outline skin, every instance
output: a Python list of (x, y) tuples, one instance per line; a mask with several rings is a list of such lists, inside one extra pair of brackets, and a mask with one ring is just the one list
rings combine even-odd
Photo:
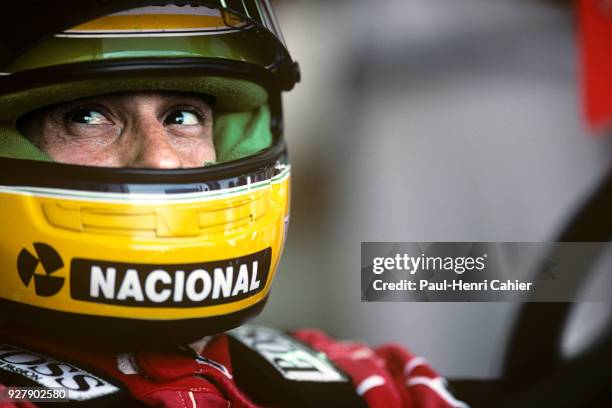
[(57, 162), (106, 167), (130, 167), (166, 169), (199, 167), (216, 159), (213, 141), (213, 116), (211, 106), (203, 99), (195, 95), (169, 92), (131, 92), (104, 95), (62, 103), (38, 110), (22, 120), (22, 129), (34, 144)]

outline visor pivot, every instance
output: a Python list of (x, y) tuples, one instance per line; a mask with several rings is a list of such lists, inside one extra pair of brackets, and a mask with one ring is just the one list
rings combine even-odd
[(293, 64), (294, 66), (294, 77), (295, 83), (299, 83), (301, 80), (301, 70), (298, 62), (294, 62)]

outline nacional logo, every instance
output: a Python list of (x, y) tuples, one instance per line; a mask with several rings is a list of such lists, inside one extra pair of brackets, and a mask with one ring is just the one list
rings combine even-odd
[(162, 307), (198, 307), (233, 302), (252, 296), (263, 290), (267, 282), (271, 260), (271, 247), (243, 257), (203, 263), (179, 264), (136, 264), (74, 258), (71, 263), (70, 290), (73, 299), (91, 302), (129, 306)]
[[(60, 256), (55, 249), (45, 243), (37, 242), (33, 244), (35, 255), (25, 248), (20, 251), (17, 260), (17, 271), (22, 282), (26, 287), (30, 287), (32, 279), (35, 292), (38, 296), (47, 297), (57, 294), (63, 286), (65, 279), (64, 277), (53, 276), (53, 274), (63, 268), (64, 264)], [(42, 265), (42, 271), (37, 267)]]

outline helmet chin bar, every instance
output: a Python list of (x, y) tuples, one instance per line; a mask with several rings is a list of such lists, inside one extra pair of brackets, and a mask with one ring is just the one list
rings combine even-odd
[(0, 262), (6, 266), (0, 291), (0, 309), (22, 325), (48, 330), (53, 329), (75, 336), (102, 331), (134, 337), (120, 341), (183, 342), (236, 327), (260, 311), (269, 293), (282, 251), (288, 218), (289, 168), (282, 140), (278, 140), (273, 146), (256, 156), (205, 168), (165, 170), (103, 168), (1, 158), (0, 197), (5, 206), (0, 214), (0, 223), (4, 226), (0, 243)]

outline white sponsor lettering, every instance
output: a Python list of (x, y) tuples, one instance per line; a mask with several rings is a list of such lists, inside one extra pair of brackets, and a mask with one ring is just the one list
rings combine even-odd
[[(208, 272), (202, 269), (197, 269), (192, 272), (188, 277), (186, 282), (185, 291), (187, 296), (190, 300), (198, 302), (203, 300), (207, 298), (210, 293), (211, 289), (211, 280), (210, 276)], [(202, 288), (199, 292), (197, 289), (197, 285), (198, 281), (202, 281)]]
[(120, 288), (117, 294), (117, 300), (125, 300), (129, 297), (137, 301), (143, 301), (144, 299), (143, 293), (137, 271), (134, 269), (128, 269), (126, 273)]
[(349, 381), (320, 353), (315, 353), (296, 340), (276, 330), (262, 327), (243, 326), (229, 332), (232, 336), (248, 347), (261, 355), (287, 379), (298, 381), (337, 382), (344, 382)]
[(156, 289), (157, 284), (160, 282), (167, 285), (172, 283), (172, 279), (168, 272), (159, 269), (150, 273), (147, 277), (145, 281), (145, 292), (147, 297), (152, 301), (156, 303), (160, 303), (165, 301), (171, 296), (172, 290), (169, 288), (165, 288), (157, 292)]
[(214, 285), (212, 297), (214, 299), (218, 299), (221, 291), (222, 293), (222, 297), (230, 297), (231, 293), (233, 277), (233, 267), (230, 266), (224, 269), (222, 268), (214, 268)]
[(248, 264), (241, 264), (236, 274), (233, 266), (221, 267), (215, 267), (211, 275), (206, 269), (197, 269), (187, 272), (182, 270), (170, 271), (159, 268), (147, 273), (140, 273), (134, 268), (127, 269), (124, 274), (118, 272), (118, 268), (109, 266), (91, 265), (90, 270), (89, 297), (95, 299), (104, 299), (120, 301), (144, 303), (185, 302), (201, 302), (207, 299), (215, 300), (233, 297), (259, 290), (261, 283), (258, 277), (258, 261), (254, 261)]
[(173, 298), (174, 302), (180, 302), (183, 300), (184, 286), (185, 276), (185, 272), (181, 270), (180, 270), (175, 273), (175, 278), (174, 293)]
[(253, 263), (253, 269), (251, 277), (251, 282), (250, 286), (249, 291), (253, 291), (259, 288), (260, 284), (260, 282), (257, 278), (257, 274), (258, 262), (256, 261), (254, 262)]
[(237, 281), (232, 293), (232, 297), (240, 293), (246, 293), (248, 290), (248, 271), (246, 265), (241, 265), (239, 271)]
[(0, 369), (9, 372), (23, 376), (45, 387), (62, 387), (67, 388), (71, 400), (83, 401), (118, 392), (118, 388), (105, 380), (70, 364), (18, 347), (6, 344), (0, 344)]
[(116, 272), (116, 268), (110, 267), (106, 269), (106, 273), (103, 272), (101, 267), (93, 265), (91, 270), (90, 293), (92, 297), (99, 297), (101, 291), (104, 297), (108, 299), (113, 299), (114, 295), (115, 280)]

